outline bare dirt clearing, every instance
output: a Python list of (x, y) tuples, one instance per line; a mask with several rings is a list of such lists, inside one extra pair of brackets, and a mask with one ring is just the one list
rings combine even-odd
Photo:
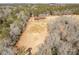
[[(51, 20), (55, 21), (56, 17), (57, 18), (61, 16), (50, 16), (46, 17), (46, 19), (36, 20), (34, 20), (34, 17), (31, 17), (25, 30), (22, 34), (20, 38), (20, 39), (16, 45), (18, 48), (25, 47), (27, 51), (28, 48), (32, 48), (32, 54), (36, 54), (34, 53), (38, 52), (38, 47), (45, 42), (46, 39), (45, 39), (48, 35), (48, 22), (52, 21)], [(79, 18), (79, 16), (75, 15), (72, 16), (73, 17)], [(72, 15), (70, 15), (67, 17), (71, 16)]]

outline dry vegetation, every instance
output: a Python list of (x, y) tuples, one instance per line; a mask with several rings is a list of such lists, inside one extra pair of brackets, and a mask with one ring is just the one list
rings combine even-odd
[[(39, 52), (38, 54), (44, 54), (47, 52), (45, 51), (48, 51), (47, 53), (49, 54), (79, 54), (78, 51), (79, 53), (78, 44), (79, 46), (78, 40), (79, 42), (78, 38), (79, 40), (78, 36), (79, 36), (78, 32), (79, 34), (79, 30), (78, 26), (79, 26), (78, 22), (75, 21), (75, 18), (71, 17), (65, 17), (61, 15), (71, 15), (75, 14), (78, 15), (79, 13), (79, 4), (62, 4), (64, 5), (56, 4), (18, 4), (12, 5), (0, 4), (0, 54), (6, 54), (4, 55), (11, 54), (16, 54), (14, 50), (13, 49), (13, 48), (21, 35), (22, 31), (23, 32), (25, 28), (26, 25), (27, 27), (27, 23), (30, 17), (35, 17), (35, 20), (46, 19), (46, 16), (51, 15), (60, 15), (61, 17), (57, 19), (56, 20), (55, 22), (51, 21), (50, 23), (49, 21), (48, 28), (49, 30), (48, 31), (50, 35), (49, 35), (49, 41), (49, 42), (53, 43), (51, 44), (51, 48), (50, 46), (49, 49), (46, 50), (41, 51), (41, 48), (40, 49), (41, 53)], [(22, 52), (20, 48), (20, 50), (21, 52), (16, 53), (19, 54), (25, 54), (25, 52)], [(38, 29), (40, 28), (38, 26), (36, 29), (39, 31)], [(53, 53), (49, 53), (49, 51), (50, 49), (50, 52), (53, 51), (51, 52)], [(34, 29), (30, 29), (33, 30), (34, 32)], [(50, 44), (50, 43), (48, 44), (49, 46)], [(43, 53), (43, 52), (44, 51), (45, 53)]]
[[(52, 20), (48, 25), (49, 37), (51, 37), (51, 39), (50, 40), (52, 44), (51, 45), (52, 52), (53, 50), (55, 53), (61, 55), (59, 54), (64, 54), (68, 55), (68, 54), (72, 55), (70, 54), (76, 55), (74, 54), (79, 54), (78, 50), (79, 52), (79, 45), (78, 47), (79, 43), (79, 36), (78, 38), (79, 34), (79, 24), (78, 20), (79, 22), (78, 18), (77, 20), (76, 17), (72, 16), (62, 16), (58, 18), (57, 17), (56, 22), (55, 20), (52, 24)], [(52, 54), (54, 54), (53, 51)], [(49, 38), (48, 37), (48, 39), (49, 39)], [(57, 51), (56, 52), (56, 50), (57, 50)]]

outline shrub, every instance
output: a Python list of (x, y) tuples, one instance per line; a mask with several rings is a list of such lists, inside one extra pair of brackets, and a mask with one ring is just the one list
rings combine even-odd
[(40, 55), (51, 54), (55, 55), (60, 54), (58, 55), (62, 54), (69, 55), (79, 54), (79, 26), (78, 19), (75, 19), (77, 18), (72, 16), (72, 15), (63, 15), (65, 16), (60, 16), (54, 20), (55, 19), (50, 18), (53, 20), (49, 21), (48, 25), (48, 29), (49, 35), (50, 36), (46, 37), (46, 39), (44, 43), (45, 44), (41, 44), (38, 48), (40, 50), (36, 53), (37, 55), (40, 54)]
[[(23, 5), (21, 6), (20, 5), (17, 5), (17, 6), (12, 6), (12, 5), (11, 6), (6, 5), (6, 6), (0, 6), (0, 42), (1, 44), (0, 44), (0, 52), (1, 54), (14, 54), (14, 51), (12, 50), (12, 48), (14, 46), (14, 44), (16, 44), (16, 43), (19, 38), (19, 37), (24, 29), (25, 26), (25, 27), (27, 22), (28, 22), (28, 18), (30, 18), (28, 17), (28, 11), (26, 10), (27, 7), (25, 8)], [(9, 46), (4, 46), (4, 44)], [(4, 38), (6, 38), (5, 40)], [(6, 43), (7, 41), (8, 43)], [(8, 39), (7, 39), (8, 38)], [(5, 41), (5, 42), (4, 41)], [(9, 50), (10, 50), (10, 51)], [(12, 50), (12, 51), (11, 50)], [(12, 53), (13, 52), (13, 53)]]
[[(76, 21), (79, 20), (71, 16), (61, 16), (56, 19), (54, 20), (56, 21), (50, 21), (48, 25), (49, 37), (51, 37), (50, 43), (52, 43), (51, 46), (52, 47), (56, 47), (58, 51), (57, 54), (77, 54), (77, 53), (79, 46), (76, 45), (74, 46), (75, 41), (77, 45), (78, 43), (79, 45), (78, 41), (79, 43), (79, 36), (78, 38), (79, 32), (79, 23)], [(54, 53), (53, 51), (52, 54)]]

